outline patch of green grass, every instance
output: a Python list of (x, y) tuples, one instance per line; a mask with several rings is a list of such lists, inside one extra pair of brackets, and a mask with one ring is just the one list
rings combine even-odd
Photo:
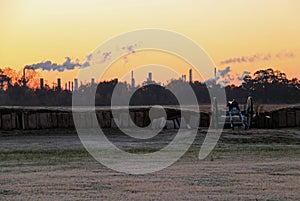
[(21, 194), (17, 192), (10, 189), (0, 189), (0, 195), (5, 195), (3, 196), (8, 195)]
[(30, 136), (46, 136), (50, 135), (52, 136), (59, 135), (57, 136), (73, 135), (77, 135), (75, 128), (55, 128), (51, 129), (42, 129), (24, 130), (13, 130), (7, 131), (1, 130), (0, 133), (0, 137), (13, 137)]
[(47, 161), (54, 160), (63, 160), (72, 158), (89, 157), (89, 153), (83, 148), (73, 148), (69, 149), (65, 148), (67, 149), (50, 149), (44, 150), (24, 149), (3, 150), (0, 150), (0, 160), (1, 162), (10, 161), (24, 161), (28, 160), (28, 161), (49, 160)]

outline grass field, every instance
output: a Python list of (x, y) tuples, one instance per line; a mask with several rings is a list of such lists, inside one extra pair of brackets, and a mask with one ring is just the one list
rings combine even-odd
[[(130, 175), (111, 170), (102, 165), (92, 158), (82, 145), (76, 134), (75, 130), (67, 130), (61, 129), (55, 130), (1, 131), (0, 138), (0, 200), (300, 200), (300, 128), (292, 129), (268, 130), (224, 130), (222, 136), (213, 152), (205, 160), (199, 161), (198, 156), (201, 145), (206, 134), (206, 130), (200, 130), (193, 144), (187, 153), (178, 161), (169, 167), (154, 173), (142, 175)], [(107, 130), (110, 140), (126, 151), (136, 153), (146, 153), (156, 151), (158, 147), (164, 146), (171, 141), (177, 130), (165, 130), (149, 143), (140, 143), (125, 137), (115, 130)]]

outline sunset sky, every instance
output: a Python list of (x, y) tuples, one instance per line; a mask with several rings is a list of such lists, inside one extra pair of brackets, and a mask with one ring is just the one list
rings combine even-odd
[[(300, 77), (300, 0), (294, 0), (180, 0), (113, 0), (109, 1), (97, 0), (0, 0), (0, 68), (11, 67), (18, 70), (27, 65), (49, 60), (56, 63), (61, 63), (69, 56), (74, 62), (77, 58), (81, 62), (99, 45), (113, 36), (136, 29), (153, 28), (166, 29), (180, 33), (197, 42), (212, 58), (218, 69), (223, 69), (230, 65), (233, 75), (240, 74), (245, 71), (255, 72), (255, 70), (271, 67), (286, 72), (289, 77)], [(60, 76), (64, 81), (71, 80), (76, 76), (77, 71), (70, 71), (62, 73), (56, 71), (52, 72), (45, 71), (40, 74), (50, 82)], [(133, 62), (126, 67), (129, 70), (140, 62), (133, 61), (143, 58), (147, 59), (152, 54), (141, 53), (132, 56)], [(159, 81), (168, 80), (169, 76), (154, 73), (154, 77)], [(174, 59), (173, 65), (185, 65), (184, 62)], [(179, 74), (188, 74), (186, 70), (179, 70)], [(115, 76), (113, 72), (106, 77), (109, 79)], [(145, 78), (149, 72), (145, 69), (145, 75), (138, 82)], [(166, 62), (161, 65), (168, 65)]]

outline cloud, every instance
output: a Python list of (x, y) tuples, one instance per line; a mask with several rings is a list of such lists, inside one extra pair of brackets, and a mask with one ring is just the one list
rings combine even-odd
[(121, 49), (126, 51), (126, 53), (130, 54), (131, 53), (135, 53), (135, 50), (137, 46), (137, 44), (133, 44), (135, 45), (128, 45), (121, 48)]
[(103, 63), (107, 61), (111, 58), (111, 52), (105, 52), (102, 54), (102, 58), (101, 62)]
[(257, 53), (252, 55), (246, 56), (242, 56), (229, 58), (224, 60), (219, 63), (222, 65), (226, 65), (234, 63), (250, 63), (262, 61), (268, 61), (272, 59), (285, 59), (297, 57), (296, 56), (295, 52), (284, 50), (281, 51), (275, 54), (267, 53)]
[(132, 44), (134, 45), (130, 45), (124, 46), (122, 47), (121, 50), (122, 51), (125, 53), (125, 57), (124, 55), (123, 59), (126, 65), (129, 61), (129, 55), (135, 54), (136, 53), (136, 49), (138, 46), (138, 44)]

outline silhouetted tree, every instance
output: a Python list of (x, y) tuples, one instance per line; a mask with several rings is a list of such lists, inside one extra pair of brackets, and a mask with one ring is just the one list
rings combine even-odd
[[(206, 84), (197, 81), (193, 83), (186, 83), (181, 80), (172, 80), (164, 87), (157, 85), (147, 85), (140, 88), (133, 93), (129, 85), (125, 82), (118, 82), (118, 79), (102, 82), (97, 85), (92, 86), (89, 84), (81, 85), (78, 90), (71, 92), (67, 90), (59, 90), (56, 88), (51, 88), (47, 85), (42, 89), (31, 87), (23, 87), (19, 80), (18, 72), (12, 69), (7, 68), (0, 70), (1, 75), (12, 76), (12, 85), (4, 90), (0, 90), (0, 105), (29, 106), (72, 106), (72, 94), (76, 94), (80, 101), (83, 105), (87, 102), (88, 94), (95, 91), (95, 104), (98, 106), (106, 106), (111, 105), (111, 99), (113, 94), (119, 104), (124, 104), (125, 100), (130, 100), (130, 105), (177, 105), (178, 101), (175, 95), (182, 97), (187, 97), (189, 96), (185, 87), (191, 86), (195, 94), (199, 104), (209, 104), (211, 100), (208, 90)], [(278, 70), (274, 70), (271, 68), (260, 70), (251, 75), (246, 75), (243, 80), (242, 84), (239, 86), (230, 85), (225, 87), (226, 95), (228, 100), (234, 98), (242, 103), (245, 102), (248, 95), (252, 95), (255, 101), (268, 104), (283, 103), (300, 103), (300, 81), (296, 78), (288, 79), (285, 73)], [(214, 86), (216, 90), (223, 90), (223, 87), (215, 83)], [(176, 95), (172, 94), (172, 88), (176, 88)], [(28, 74), (28, 76), (33, 76), (37, 81), (36, 74)], [(186, 98), (187, 103), (190, 101)]]

